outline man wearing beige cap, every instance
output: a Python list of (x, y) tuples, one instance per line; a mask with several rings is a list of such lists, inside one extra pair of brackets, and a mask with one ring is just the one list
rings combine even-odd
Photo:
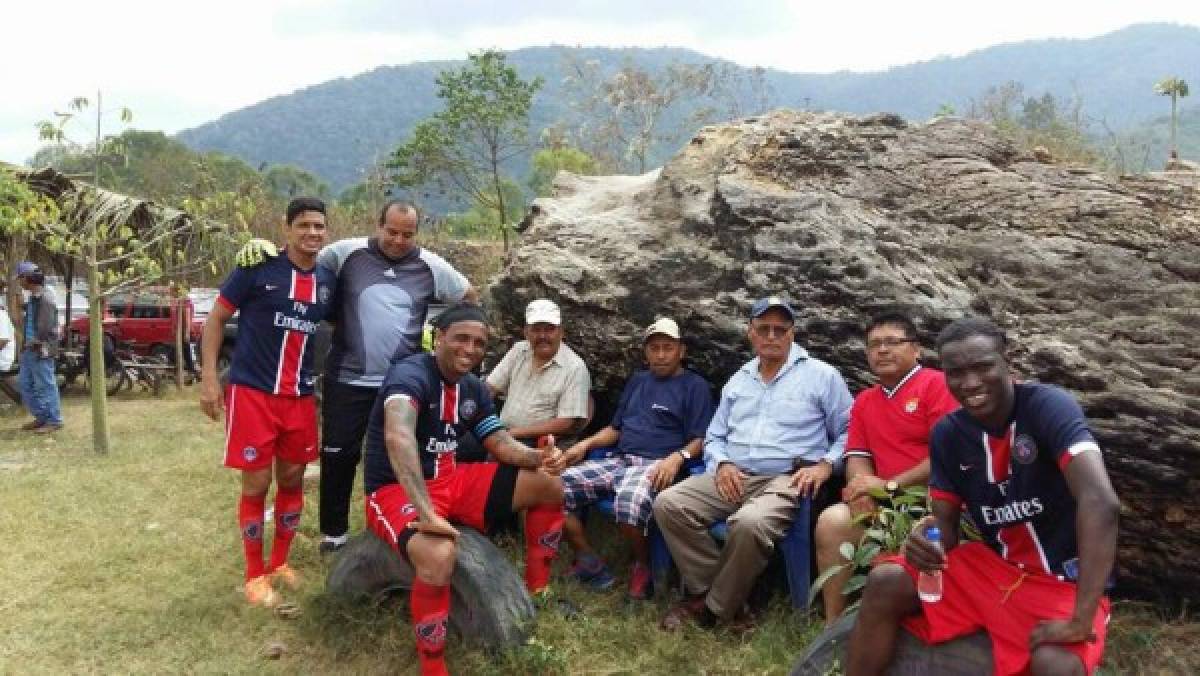
[(553, 301), (538, 298), (527, 306), (524, 334), (526, 339), (515, 344), (487, 377), (486, 383), (493, 395), (502, 394), (506, 398), (500, 417), (512, 436), (527, 443), (534, 443), (543, 436), (550, 435), (561, 438), (579, 432), (589, 418), (588, 403), (590, 376), (586, 364), (571, 348), (562, 342), (564, 334), (560, 309)]
[[(558, 464), (547, 467), (549, 472), (573, 464), (563, 472), (564, 504), (569, 514), (563, 530), (576, 556), (571, 575), (595, 588), (607, 588), (615, 581), (604, 562), (593, 551), (586, 538), (581, 521), (571, 512), (606, 497), (613, 497), (615, 516), (620, 528), (633, 547), (634, 559), (628, 591), (631, 599), (648, 599), (652, 592), (647, 534), (654, 496), (686, 474), (685, 465), (700, 461), (702, 440), (712, 414), (711, 388), (702, 376), (682, 367), (686, 350), (676, 321), (661, 317), (647, 328), (644, 335), (644, 353), (648, 368), (635, 373), (626, 384), (612, 421), (597, 433), (566, 450)], [(608, 456), (579, 463), (592, 449), (609, 448)]]

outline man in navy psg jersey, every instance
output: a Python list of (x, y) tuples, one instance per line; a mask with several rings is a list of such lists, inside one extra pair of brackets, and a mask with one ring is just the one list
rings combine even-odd
[[(562, 453), (551, 444), (538, 450), (515, 441), (499, 419), (487, 388), (471, 372), (482, 360), (489, 332), (485, 316), (477, 305), (459, 303), (437, 317), (433, 354), (416, 354), (393, 363), (385, 377), (368, 424), (364, 475), (367, 526), (413, 566), (415, 573), (409, 604), (422, 674), (446, 674), (443, 653), (450, 602), (450, 581), (456, 557), (456, 522), (485, 532), (504, 522), (516, 511), (525, 510), (526, 586), (535, 595), (547, 589), (551, 562), (557, 551), (564, 519), (562, 482), (556, 477), (538, 470), (556, 464)], [(497, 462), (457, 464), (456, 454), (460, 438), (470, 431)]]
[[(890, 557), (870, 573), (850, 646), (849, 675), (883, 673), (892, 656), (897, 631), (901, 625), (927, 643), (939, 643), (982, 629), (992, 638), (995, 674), (1091, 674), (1102, 657), (1109, 604), (1103, 593), (1115, 561), (1118, 506), (1099, 448), (1076, 400), (1061, 389), (1040, 383), (1014, 384), (1005, 354), (1006, 342), (1003, 332), (989, 321), (969, 317), (949, 325), (937, 339), (947, 386), (963, 408), (942, 418), (930, 438), (932, 515), (917, 524), (898, 557)], [(944, 591), (939, 601), (919, 601), (915, 585), (919, 571), (940, 572)], [(985, 541), (959, 544), (959, 510), (968, 509)], [(941, 550), (925, 537), (926, 529), (935, 524), (941, 532)]]
[[(251, 604), (271, 607), (281, 601), (271, 585), (273, 579), (294, 588), (299, 584), (295, 573), (287, 564), (288, 552), (303, 510), (303, 468), (317, 457), (316, 414), (313, 393), (313, 334), (328, 312), (334, 291), (335, 275), (317, 266), (316, 255), (326, 241), (325, 204), (318, 199), (301, 197), (288, 204), (283, 232), (287, 244), (283, 254), (254, 269), (237, 268), (224, 282), (203, 330), (201, 405), (207, 416), (217, 421), (223, 406), (226, 410), (225, 465), (243, 472), (238, 514), (246, 563), (245, 597)], [(216, 365), (223, 340), (224, 325), (236, 310), (240, 312), (239, 337), (231, 362), (228, 387), (222, 397)], [(276, 528), (269, 564), (263, 563), (264, 507), (273, 472), (277, 487), (275, 505)]]

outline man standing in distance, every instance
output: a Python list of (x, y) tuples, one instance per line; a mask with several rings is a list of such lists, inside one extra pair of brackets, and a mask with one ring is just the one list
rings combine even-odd
[[(1092, 672), (1101, 660), (1109, 609), (1104, 590), (1114, 565), (1119, 507), (1098, 446), (1076, 399), (1057, 387), (1035, 383), (1014, 384), (1006, 354), (1006, 335), (989, 320), (969, 318), (951, 323), (937, 339), (948, 388), (963, 407), (938, 422), (930, 439), (932, 515), (918, 523), (905, 543), (902, 556), (889, 557), (869, 574), (857, 623), (850, 641), (849, 675), (883, 674), (892, 658), (897, 633), (902, 625), (925, 643), (937, 644), (983, 629), (992, 637), (994, 674), (1080, 674)], [(942, 590), (939, 600), (920, 601), (915, 585), (919, 572), (941, 572)], [(984, 540), (960, 544), (959, 514), (966, 508)], [(925, 533), (933, 525), (941, 531), (941, 547), (931, 544)]]
[[(295, 589), (300, 581), (287, 563), (290, 544), (299, 525), (303, 506), (303, 476), (305, 465), (317, 457), (316, 413), (313, 392), (313, 350), (311, 338), (330, 307), (336, 278), (315, 260), (326, 239), (325, 204), (316, 198), (299, 197), (289, 203), (283, 228), (286, 245), (283, 254), (255, 268), (237, 268), (225, 281), (203, 329), (201, 407), (215, 421), (226, 406), (225, 466), (242, 471), (238, 517), (246, 563), (244, 592), (248, 603), (272, 607), (281, 601), (271, 585), (273, 578)], [(232, 358), (227, 392), (222, 397), (216, 366), (224, 335), (224, 325), (235, 311), (240, 311), (239, 338)], [(273, 475), (277, 486), (275, 508), (276, 529), (269, 563), (264, 567), (263, 554), (265, 500)]]
[[(935, 424), (946, 414), (958, 408), (958, 404), (946, 387), (942, 372), (919, 364), (921, 350), (915, 325), (904, 315), (891, 313), (874, 317), (865, 328), (867, 364), (880, 382), (857, 395), (851, 412), (846, 451), (846, 486), (842, 492), (842, 501), (825, 509), (819, 517), (815, 533), (818, 569), (822, 571), (846, 562), (837, 549), (845, 542), (858, 543), (864, 528), (854, 523), (855, 516), (873, 513), (877, 507), (873, 493), (894, 496), (903, 488), (926, 485), (929, 475), (929, 436)], [(822, 590), (826, 623), (833, 623), (847, 606), (843, 589), (854, 570), (848, 568), (827, 580)]]
[[(331, 347), (324, 368), (319, 523), (323, 536), (319, 547), (322, 552), (338, 551), (347, 541), (349, 504), (368, 420), (377, 392), (392, 361), (418, 352), (429, 303), (435, 300), (450, 303), (466, 300), (476, 303), (478, 295), (465, 277), (439, 256), (416, 245), (419, 213), (412, 204), (394, 199), (382, 207), (375, 236), (339, 240), (320, 251), (317, 264), (335, 273), (339, 283), (332, 318), (335, 323)], [(243, 260), (266, 250), (261, 244), (243, 249)]]
[[(485, 315), (476, 304), (458, 304), (438, 316), (434, 352), (412, 355), (391, 365), (369, 419), (364, 470), (367, 526), (416, 569), (409, 604), (422, 674), (445, 674), (444, 649), (450, 605), (450, 582), (456, 559), (456, 522), (485, 532), (525, 509), (526, 587), (535, 595), (547, 589), (551, 563), (558, 549), (564, 516), (561, 480), (538, 469), (557, 462), (562, 453), (553, 446), (536, 450), (514, 440), (497, 416), (488, 390), (471, 372), (482, 360), (489, 333)], [(470, 431), (497, 462), (457, 463), (459, 440)]]
[(59, 334), (58, 312), (53, 292), (45, 286), (44, 276), (37, 265), (27, 260), (18, 264), (16, 271), (19, 284), (29, 295), (23, 310), (23, 334), (24, 340), (19, 363), (18, 381), (22, 399), (34, 419), (22, 426), (22, 430), (31, 430), (37, 433), (51, 433), (63, 427), (59, 395), (55, 375), (55, 356), (58, 350)]

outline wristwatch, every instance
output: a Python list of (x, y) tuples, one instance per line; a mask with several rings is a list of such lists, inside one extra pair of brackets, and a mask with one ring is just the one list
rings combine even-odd
[(899, 489), (899, 485), (897, 481), (893, 479), (894, 480), (888, 480), (885, 484), (885, 489), (890, 496), (895, 496)]

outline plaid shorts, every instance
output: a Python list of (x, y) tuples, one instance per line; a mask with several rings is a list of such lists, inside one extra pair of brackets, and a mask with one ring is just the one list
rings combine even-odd
[(619, 523), (627, 524), (645, 529), (651, 519), (654, 490), (646, 472), (658, 461), (652, 459), (630, 454), (616, 454), (602, 459), (589, 460), (565, 470), (561, 476), (564, 489), (564, 506), (570, 512), (607, 497), (613, 497), (615, 519)]

